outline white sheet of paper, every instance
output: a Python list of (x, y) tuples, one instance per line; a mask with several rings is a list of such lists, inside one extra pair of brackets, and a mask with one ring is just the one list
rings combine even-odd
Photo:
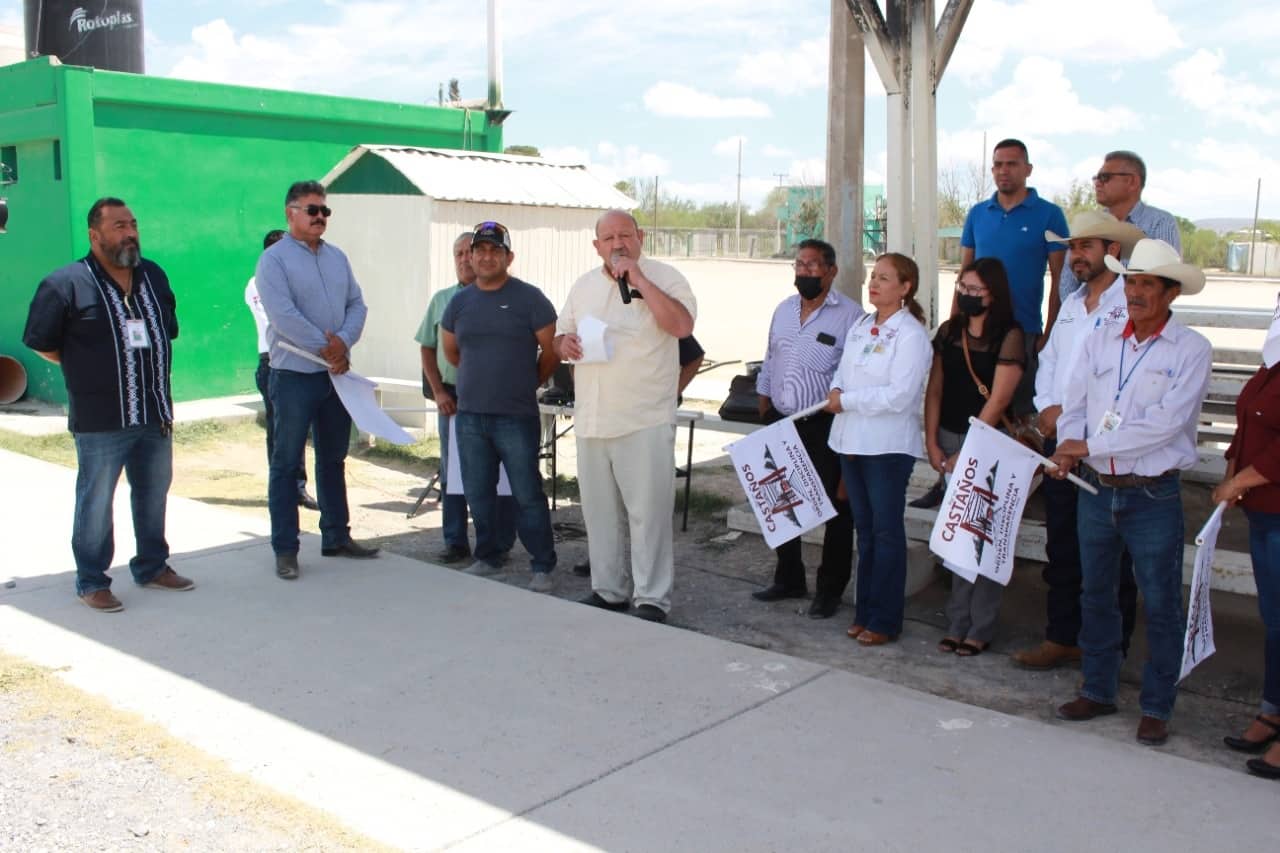
[[(457, 441), (455, 417), (449, 416), (448, 423), (450, 452), (446, 461), (446, 494), (455, 495), (460, 495), (464, 494), (460, 463), (460, 455), (453, 450), (458, 446)], [(505, 466), (500, 463), (497, 490), (497, 494), (501, 496), (508, 496), (512, 494)]]
[[(376, 383), (350, 370), (343, 374), (329, 374), (331, 382), (348, 413), (360, 430), (398, 445), (414, 444), (414, 438), (399, 425), (378, 405), (375, 393)], [(321, 365), (328, 366), (323, 358), (280, 340), (277, 346)]]
[(594, 316), (587, 315), (578, 323), (577, 334), (581, 341), (583, 356), (574, 363), (598, 363), (610, 361), (613, 355), (613, 346), (608, 333), (609, 329), (608, 325)]

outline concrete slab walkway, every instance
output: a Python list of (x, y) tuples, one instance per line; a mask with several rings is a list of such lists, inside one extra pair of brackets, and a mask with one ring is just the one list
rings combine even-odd
[(74, 598), (68, 544), (74, 471), (0, 451), (0, 511), (10, 535), (3, 575), (16, 577), (14, 588), (0, 588), (0, 649), (60, 670), (65, 680), (151, 720), (243, 773), (316, 806), (372, 838), (412, 850), (701, 850), (1077, 850), (1102, 844), (1122, 850), (1263, 848), (1274, 841), (1275, 786), (1235, 772), (1096, 737), (1085, 727), (1049, 726), (942, 699), (816, 664), (590, 608), (389, 554), (364, 562), (320, 558), (315, 537), (304, 537), (301, 579), (291, 584), (275, 579), (263, 522), (173, 497), (169, 525), (174, 567), (200, 584), (192, 593), (135, 589), (124, 566), (131, 551), (125, 488), (118, 502), (116, 587), (127, 608), (114, 616), (91, 612)]

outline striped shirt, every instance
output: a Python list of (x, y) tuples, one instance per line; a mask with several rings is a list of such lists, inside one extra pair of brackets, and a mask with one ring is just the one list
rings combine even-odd
[(840, 362), (849, 328), (865, 313), (861, 306), (844, 295), (831, 290), (823, 303), (801, 323), (801, 300), (798, 294), (788, 297), (777, 307), (771, 320), (767, 350), (757, 381), (757, 394), (770, 398), (775, 409), (783, 415), (790, 415), (826, 399), (832, 378)]
[[(1170, 245), (1181, 254), (1181, 239), (1176, 220), (1171, 214), (1161, 209), (1146, 204), (1139, 200), (1127, 216), (1125, 220), (1142, 230), (1147, 237), (1164, 241)], [(1064, 304), (1067, 297), (1079, 289), (1081, 283), (1071, 270), (1070, 254), (1069, 250), (1059, 280), (1059, 294)], [(1125, 253), (1120, 260), (1127, 262), (1129, 256)]]

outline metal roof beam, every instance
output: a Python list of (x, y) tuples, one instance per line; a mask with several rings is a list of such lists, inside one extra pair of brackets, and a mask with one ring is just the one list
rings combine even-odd
[(874, 0), (846, 0), (849, 11), (857, 27), (863, 35), (865, 45), (887, 93), (892, 94), (900, 93), (904, 87), (898, 53), (885, 18)]
[(973, 0), (947, 0), (947, 3), (937, 23), (935, 41), (933, 86), (935, 91), (941, 80), (946, 67), (953, 53), (969, 13), (973, 4)]

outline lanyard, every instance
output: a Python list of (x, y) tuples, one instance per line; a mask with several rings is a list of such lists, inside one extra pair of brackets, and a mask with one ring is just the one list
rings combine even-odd
[(1124, 359), (1125, 351), (1128, 345), (1127, 339), (1122, 338), (1122, 345), (1118, 376), (1118, 387), (1114, 400), (1118, 403), (1122, 392), (1138, 368), (1142, 361), (1152, 348), (1159, 335), (1157, 334), (1149, 340), (1128, 374), (1124, 374)]

